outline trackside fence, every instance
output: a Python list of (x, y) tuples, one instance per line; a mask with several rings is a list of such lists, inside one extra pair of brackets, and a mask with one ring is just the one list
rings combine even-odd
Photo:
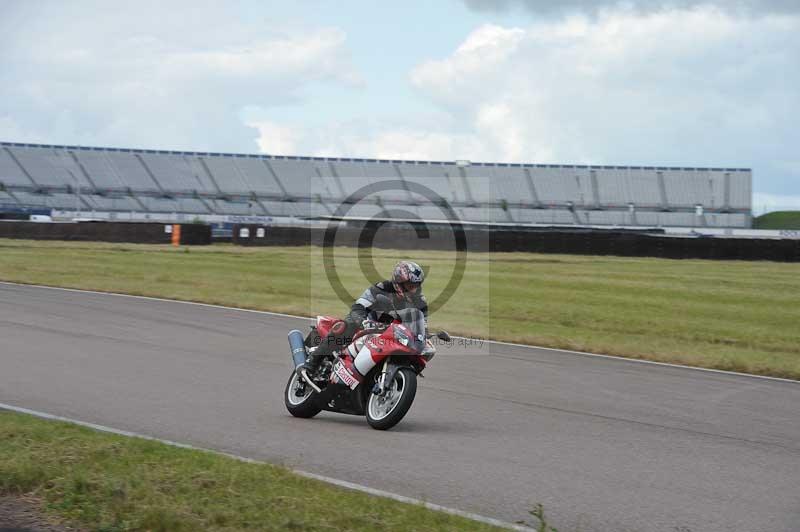
[[(658, 233), (619, 231), (573, 231), (560, 229), (487, 231), (479, 229), (464, 230), (467, 250), (486, 250), (486, 241), (491, 252), (524, 252), (671, 258), (676, 259), (755, 260), (800, 262), (800, 240), (717, 237), (669, 236)], [(416, 230), (411, 228), (363, 227), (338, 227), (335, 232), (335, 240), (331, 240), (331, 232), (319, 227), (285, 227), (241, 224), (233, 226), (233, 244), (247, 246), (292, 246), (323, 245), (327, 240), (338, 246), (425, 250), (454, 250), (452, 228)]]
[(199, 245), (211, 245), (211, 226), (206, 224), (173, 224), (151, 223), (101, 222), (52, 222), (0, 221), (0, 238), (44, 240), (89, 241), (162, 244)]

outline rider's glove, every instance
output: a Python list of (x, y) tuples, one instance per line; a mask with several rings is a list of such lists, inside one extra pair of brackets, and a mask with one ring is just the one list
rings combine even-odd
[(361, 325), (362, 329), (371, 329), (375, 327), (376, 326), (376, 322), (372, 320), (368, 319), (364, 319), (366, 320), (363, 320)]

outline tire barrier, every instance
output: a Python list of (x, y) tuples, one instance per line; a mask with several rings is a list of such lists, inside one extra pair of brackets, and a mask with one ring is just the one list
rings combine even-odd
[(0, 221), (0, 238), (43, 240), (88, 241), (188, 245), (208, 245), (212, 242), (210, 224), (193, 224), (136, 223), (122, 222), (57, 222), (51, 223), (16, 221)]
[[(800, 262), (800, 239), (766, 239), (696, 236), (667, 236), (660, 231), (652, 232), (605, 230), (566, 230), (562, 228), (539, 228), (526, 230), (504, 230), (466, 229), (468, 251), (523, 252), (668, 258), (675, 259), (746, 260), (762, 260), (786, 262)], [(370, 241), (373, 247), (409, 250), (453, 250), (452, 231), (430, 228), (426, 238), (420, 238), (414, 228), (382, 228), (378, 238), (373, 238), (378, 232), (377, 228), (363, 227), (340, 227), (336, 234), (336, 246), (359, 247)], [(232, 238), (233, 244), (247, 246), (292, 246), (323, 245), (326, 228), (310, 227), (287, 227), (252, 225), (234, 225)]]

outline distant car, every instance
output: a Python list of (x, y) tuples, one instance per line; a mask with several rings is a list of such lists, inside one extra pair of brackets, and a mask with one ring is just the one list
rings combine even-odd
[(32, 214), (34, 215), (30, 215), (29, 220), (35, 222), (51, 222), (53, 221), (51, 216), (47, 215), (42, 215)]

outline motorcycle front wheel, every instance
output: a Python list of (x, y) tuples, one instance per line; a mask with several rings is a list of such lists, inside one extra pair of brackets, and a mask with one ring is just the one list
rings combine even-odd
[(369, 424), (372, 428), (379, 430), (386, 430), (391, 428), (401, 421), (411, 407), (415, 397), (417, 386), (417, 380), (416, 373), (409, 368), (402, 368), (396, 373), (392, 382), (388, 386), (385, 392), (380, 396), (370, 393), (367, 404), (366, 417)]
[(298, 395), (298, 389), (302, 381), (296, 371), (292, 371), (286, 386), (284, 395), (285, 401), (285, 405), (290, 414), (296, 417), (303, 418), (311, 418), (318, 414), (322, 409), (316, 405), (313, 399), (314, 393), (312, 388), (306, 384), (304, 392)]

